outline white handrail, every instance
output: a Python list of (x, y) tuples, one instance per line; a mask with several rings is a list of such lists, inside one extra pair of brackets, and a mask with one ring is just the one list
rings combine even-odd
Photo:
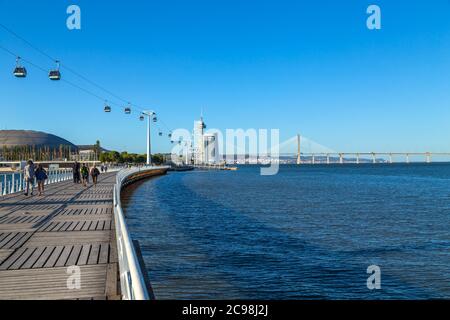
[[(0, 197), (21, 192), (25, 190), (26, 182), (22, 172), (15, 173), (1, 174), (0, 177)], [(45, 183), (46, 185), (53, 184), (59, 182), (70, 180), (72, 179), (72, 169), (60, 169), (58, 170), (52, 170), (47, 172), (48, 178)], [(34, 183), (36, 187), (36, 179)]]
[(117, 244), (121, 288), (122, 298), (125, 300), (149, 300), (150, 296), (143, 275), (145, 271), (141, 269), (135, 249), (130, 236), (121, 205), (120, 197), (122, 188), (127, 179), (139, 172), (152, 171), (158, 169), (165, 169), (165, 167), (144, 167), (140, 168), (136, 168), (124, 169), (117, 173), (116, 182), (114, 189), (114, 215)]

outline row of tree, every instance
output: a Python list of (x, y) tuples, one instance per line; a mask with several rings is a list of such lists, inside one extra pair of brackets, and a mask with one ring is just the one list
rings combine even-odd
[[(63, 161), (67, 159), (69, 160), (78, 154), (78, 150), (74, 150), (71, 146), (61, 145), (57, 147), (39, 146), (17, 146), (11, 147), (3, 146), (0, 150), (0, 159), (4, 161), (19, 161), (31, 159), (35, 161)], [(93, 145), (93, 150), (95, 153), (95, 159), (105, 163), (117, 163), (144, 164), (147, 160), (147, 156), (144, 154), (139, 154), (123, 152), (121, 153), (114, 151), (106, 152), (102, 152), (100, 141), (97, 141), (95, 145)], [(159, 154), (152, 155), (152, 162), (155, 164), (163, 164), (165, 159), (163, 155)]]
[[(139, 154), (124, 152), (120, 153), (116, 151), (111, 151), (109, 152), (104, 152), (100, 154), (99, 161), (106, 163), (117, 163), (121, 164), (126, 163), (145, 164), (147, 160), (147, 154)], [(158, 165), (163, 164), (165, 159), (163, 155), (159, 154), (152, 155), (152, 162)]]
[(72, 146), (62, 145), (57, 146), (59, 147), (39, 146), (15, 146), (11, 147), (3, 146), (0, 151), (0, 158), (5, 161), (16, 161), (32, 159), (36, 161), (54, 161), (61, 160), (70, 159), (72, 154), (76, 153), (77, 150), (73, 150)]

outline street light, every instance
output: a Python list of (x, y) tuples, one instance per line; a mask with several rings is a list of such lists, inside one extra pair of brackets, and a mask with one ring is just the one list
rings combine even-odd
[(142, 114), (143, 116), (147, 116), (147, 161), (147, 165), (152, 165), (151, 148), (151, 123), (155, 115), (157, 114), (153, 111), (143, 111)]

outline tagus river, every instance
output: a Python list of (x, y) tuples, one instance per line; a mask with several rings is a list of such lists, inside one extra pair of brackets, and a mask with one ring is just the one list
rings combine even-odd
[[(450, 164), (396, 165), (284, 166), (278, 175), (267, 177), (260, 176), (258, 167), (242, 167), (236, 172), (221, 171), (176, 173), (137, 184), (124, 191), (124, 206), (133, 237), (139, 240), (155, 294), (157, 299), (413, 299), (450, 298)], [(381, 267), (381, 289), (372, 291), (367, 288), (367, 268), (372, 265)]]

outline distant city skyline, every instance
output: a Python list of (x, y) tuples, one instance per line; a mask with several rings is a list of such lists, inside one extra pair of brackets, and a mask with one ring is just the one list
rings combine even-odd
[[(170, 151), (169, 129), (184, 128), (191, 131), (193, 121), (198, 120), (202, 111), (209, 129), (280, 129), (280, 139), (285, 142), (299, 133), (337, 151), (420, 152), (449, 152), (450, 91), (448, 77), (450, 70), (450, 1), (436, 0), (431, 7), (427, 1), (351, 1), (341, 2), (263, 1), (256, 2), (230, 1), (140, 1), (116, 2), (83, 0), (72, 3), (54, 0), (45, 0), (38, 2), (0, 0), (0, 22), (44, 51), (120, 97), (157, 112), (160, 121), (153, 130), (153, 149), (154, 153)], [(106, 149), (142, 153), (146, 151), (146, 125), (138, 120), (139, 114), (125, 115), (122, 109), (113, 105), (111, 114), (103, 113), (104, 102), (63, 82), (50, 82), (43, 72), (24, 62), (28, 70), (28, 78), (16, 79), (12, 74), (16, 59), (0, 49), (0, 129), (37, 130), (57, 135), (77, 144), (94, 144), (98, 139)], [(0, 28), (0, 45), (32, 62), (50, 69), (55, 67), (47, 58)], [(71, 3), (81, 7), (82, 30), (68, 30), (66, 26), (66, 9)], [(377, 4), (382, 10), (382, 30), (367, 30), (367, 6)], [(63, 69), (63, 78), (111, 101), (118, 100)]]

